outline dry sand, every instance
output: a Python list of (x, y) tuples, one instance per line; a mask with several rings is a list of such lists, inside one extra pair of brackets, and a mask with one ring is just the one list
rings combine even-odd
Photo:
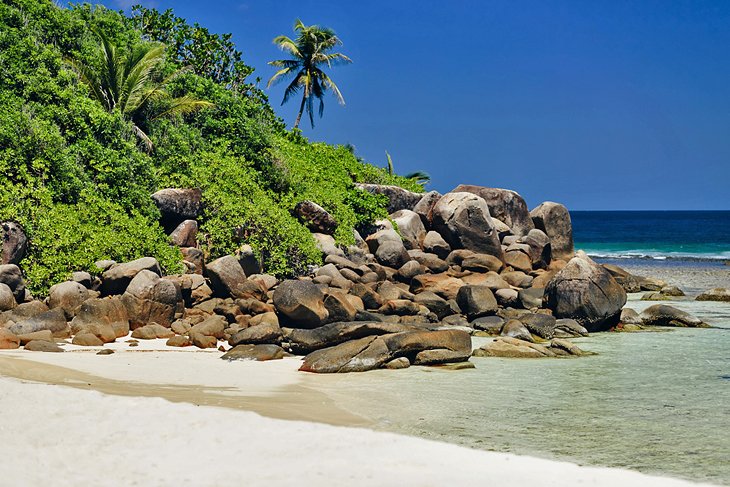
[(328, 485), (431, 486), (452, 485), (528, 486), (685, 486), (697, 484), (617, 469), (593, 468), (521, 456), (468, 449), (454, 445), (333, 424), (366, 425), (362, 419), (336, 409), (324, 394), (302, 386), (296, 358), (266, 363), (220, 361), (220, 353), (200, 351), (170, 351), (155, 341), (142, 344), (142, 350), (126, 350), (126, 343), (112, 345), (120, 351), (105, 357), (67, 345), (69, 352), (58, 354), (18, 351), (0, 352), (0, 408), (3, 412), (0, 430), (0, 466), (3, 485), (222, 485), (226, 484), (319, 486)]

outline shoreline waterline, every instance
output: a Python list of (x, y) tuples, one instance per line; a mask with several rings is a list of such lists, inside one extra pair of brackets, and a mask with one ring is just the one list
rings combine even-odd
[[(535, 484), (555, 486), (589, 485), (602, 486), (684, 486), (701, 485), (669, 477), (648, 476), (628, 470), (585, 467), (565, 462), (460, 447), (450, 443), (428, 441), (418, 437), (376, 431), (353, 415), (345, 414), (338, 417), (301, 414), (303, 394), (313, 398), (309, 405), (329, 414), (335, 409), (331, 402), (321, 402), (325, 394), (293, 383), (282, 387), (300, 394), (297, 401), (289, 401), (281, 391), (237, 402), (242, 396), (209, 392), (202, 402), (197, 386), (148, 384), (104, 378), (70, 368), (16, 357), (0, 356), (0, 381), (6, 394), (0, 396), (0, 404), (8, 414), (0, 438), (7, 435), (0, 452), (12, 447), (16, 460), (4, 467), (6, 479), (21, 481), (26, 485), (45, 485), (47, 478), (36, 477), (31, 466), (41, 463), (57, 469), (79, 464), (79, 458), (114, 458), (134, 453), (154, 460), (156, 468), (151, 470), (132, 461), (112, 476), (102, 461), (81, 462), (84, 468), (60, 479), (57, 485), (70, 485), (94, 478), (96, 485), (113, 485), (143, 477), (153, 485), (162, 485), (173, 480), (201, 485), (218, 485), (240, 468), (247, 469), (249, 485), (333, 485), (345, 482), (349, 485), (402, 485), (409, 482), (437, 486), (451, 480), (466, 485), (526, 486)], [(182, 443), (194, 442), (198, 448), (195, 473), (185, 473), (177, 456)], [(52, 428), (62, 439), (63, 448), (48, 443), (47, 428)], [(95, 357), (88, 353), (68, 353), (95, 362), (109, 357)], [(283, 457), (288, 458), (289, 469), (272, 468)], [(224, 424), (228, 434), (221, 438), (218, 428)], [(16, 435), (23, 435), (23, 443), (9, 441)], [(143, 355), (129, 352), (129, 362)], [(326, 465), (313, 460), (327, 455)], [(267, 415), (256, 409), (265, 405)], [(9, 449), (2, 457), (11, 458)], [(306, 443), (318, 446), (308, 449)]]

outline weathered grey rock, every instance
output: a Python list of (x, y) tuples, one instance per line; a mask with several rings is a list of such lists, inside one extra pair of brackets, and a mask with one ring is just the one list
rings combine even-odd
[(419, 313), (420, 309), (419, 305), (409, 300), (401, 299), (397, 299), (395, 300), (390, 300), (384, 303), (378, 310), (379, 313), (386, 315), (409, 316), (416, 315)]
[(582, 252), (579, 253), (549, 282), (545, 290), (544, 299), (545, 306), (553, 311), (555, 318), (571, 318), (577, 321), (590, 332), (606, 330), (618, 324), (622, 307), (626, 302), (626, 293), (605, 268), (595, 263)]
[(431, 191), (423, 195), (423, 196), (412, 210), (418, 214), (426, 228), (430, 228), (431, 224), (431, 213), (434, 206), (442, 196), (441, 194), (436, 191)]
[(331, 289), (324, 298), (324, 305), (328, 312), (328, 317), (327, 321), (332, 322), (346, 322), (353, 321), (357, 314), (357, 310), (350, 301), (345, 293)]
[(140, 271), (145, 270), (151, 271), (160, 276), (162, 272), (158, 262), (154, 257), (144, 257), (133, 261), (114, 265), (104, 272), (102, 276), (102, 284), (100, 290), (103, 296), (123, 294), (131, 281)]
[(451, 252), (451, 247), (437, 231), (430, 231), (426, 233), (423, 242), (423, 248), (425, 252), (434, 254), (444, 260)]
[(460, 330), (437, 330), (435, 331), (416, 331), (377, 336), (370, 336), (313, 352), (306, 356), (299, 370), (320, 373), (332, 373), (355, 372), (372, 370), (380, 367), (394, 358), (401, 356), (415, 356), (419, 363), (425, 365), (435, 363), (468, 361), (471, 351), (471, 340), (469, 334)]
[(412, 210), (423, 197), (424, 193), (415, 193), (396, 186), (371, 184), (356, 184), (356, 188), (367, 191), (373, 194), (380, 194), (385, 195), (388, 199), (388, 204), (387, 209), (388, 213), (393, 213), (397, 211), (405, 209)]
[(365, 308), (371, 310), (380, 308), (384, 302), (383, 298), (379, 294), (369, 287), (363, 284), (358, 283), (353, 286), (350, 291), (351, 294), (361, 299)]
[(504, 307), (524, 307), (519, 299), (519, 295), (518, 291), (510, 288), (501, 288), (494, 291), (495, 298), (500, 305)]
[(197, 247), (198, 222), (195, 220), (188, 219), (183, 221), (178, 225), (175, 228), (169, 235), (170, 241), (173, 245), (180, 247)]
[(419, 215), (413, 211), (409, 210), (400, 210), (390, 215), (390, 217), (396, 224), (405, 246), (409, 250), (420, 249), (427, 233), (423, 223)]
[(14, 264), (4, 264), (0, 266), (0, 283), (6, 284), (10, 289), (17, 303), (23, 303), (25, 296), (26, 286), (20, 268)]
[(415, 295), (414, 302), (419, 305), (423, 305), (436, 315), (439, 320), (441, 320), (454, 313), (449, 302), (431, 291), (426, 291)]
[(548, 315), (537, 313), (525, 313), (520, 315), (519, 320), (530, 332), (530, 333), (538, 336), (544, 339), (552, 339), (555, 335), (555, 329), (557, 325), (557, 321), (555, 317)]
[(171, 279), (162, 279), (156, 274), (150, 271), (144, 270), (138, 273), (130, 283), (122, 297), (122, 301), (126, 307), (131, 329), (154, 322), (165, 327), (169, 328), (174, 320), (178, 307), (182, 310), (182, 295), (180, 287)]
[(319, 326), (327, 319), (329, 314), (324, 304), (324, 293), (313, 283), (306, 281), (286, 280), (279, 285), (273, 294), (273, 302), (284, 323), (291, 327), (302, 328), (311, 328)]
[(546, 268), (550, 265), (552, 258), (552, 249), (550, 239), (545, 232), (539, 229), (532, 229), (525, 236), (520, 239), (520, 242), (529, 246), (528, 257), (529, 255), (533, 267), (542, 269)]
[(418, 262), (414, 260), (410, 260), (401, 266), (398, 271), (394, 277), (400, 281), (409, 284), (413, 278), (419, 275), (426, 273), (426, 268)]
[(374, 336), (370, 336), (350, 341), (328, 348), (315, 351), (306, 356), (303, 364), (299, 370), (308, 372), (327, 373), (361, 372), (378, 368), (391, 359), (391, 354), (386, 344), (381, 338)]
[(28, 240), (23, 228), (17, 223), (8, 221), (2, 223), (3, 239), (3, 243), (0, 258), (1, 264), (19, 264), (27, 254)]
[(448, 263), (434, 254), (425, 252), (418, 250), (410, 250), (408, 253), (411, 259), (429, 270), (433, 273), (440, 273), (448, 271), (449, 267)]
[(104, 342), (99, 338), (95, 335), (89, 332), (84, 332), (77, 334), (73, 337), (72, 344), (80, 346), (103, 346)]
[(44, 330), (50, 330), (55, 337), (69, 337), (70, 331), (66, 321), (65, 315), (61, 309), (56, 309), (47, 311), (32, 317), (21, 320), (8, 327), (8, 330), (16, 335), (22, 335)]
[(89, 293), (88, 289), (78, 282), (70, 281), (66, 281), (52, 286), (49, 291), (48, 304), (49, 308), (53, 309), (58, 308), (62, 309), (67, 319), (70, 320), (75, 316), (76, 310), (85, 301), (89, 298)]
[(335, 255), (345, 257), (345, 253), (342, 249), (338, 247), (333, 237), (329, 235), (318, 233), (313, 233), (312, 236), (314, 237), (317, 248), (325, 255)]
[(530, 212), (535, 228), (543, 231), (550, 238), (551, 246), (552, 256), (559, 259), (568, 260), (572, 258), (574, 251), (572, 231), (572, 225), (570, 215), (566, 207), (561, 204), (553, 202), (544, 202)]
[(166, 228), (172, 229), (184, 220), (191, 219), (195, 219), (201, 214), (202, 208), (202, 192), (198, 189), (190, 189), (168, 188), (158, 191), (151, 196), (153, 200), (161, 212), (163, 224)]
[(410, 287), (410, 291), (415, 294), (426, 291), (431, 291), (447, 300), (456, 299), (459, 289), (466, 284), (460, 279), (450, 276), (445, 272), (440, 274), (422, 274), (417, 276), (412, 279)]
[(354, 322), (341, 322), (328, 324), (321, 327), (309, 330), (303, 329), (282, 328), (284, 340), (290, 343), (291, 348), (294, 353), (300, 354), (334, 346), (348, 341), (370, 336), (375, 336), (415, 330), (413, 326), (396, 323), (369, 321), (358, 321)]
[(14, 309), (17, 305), (15, 298), (9, 286), (4, 283), (0, 283), (0, 312), (8, 311)]
[(126, 308), (120, 297), (116, 296), (104, 298), (92, 298), (85, 301), (78, 309), (75, 316), (71, 322), (71, 328), (74, 333), (79, 333), (85, 330), (89, 331), (98, 336), (102, 335), (100, 328), (108, 326), (113, 330), (115, 338), (120, 338), (127, 335), (130, 330), (129, 320)]
[(282, 359), (285, 355), (284, 351), (279, 345), (265, 344), (259, 344), (257, 345), (239, 345), (233, 348), (221, 357), (221, 359), (229, 361), (241, 360), (264, 361)]
[[(261, 272), (261, 263), (254, 253), (253, 248), (249, 245), (242, 245), (235, 253), (235, 255), (239, 261), (239, 263), (243, 270), (245, 275), (249, 277), (260, 274)], [(267, 289), (271, 288), (277, 282), (275, 277), (271, 276), (266, 276), (274, 279), (273, 283), (270, 282), (266, 285)], [(264, 281), (268, 280), (266, 277)]]
[(498, 337), (472, 352), (474, 357), (490, 357), (513, 358), (542, 358), (556, 356), (546, 347), (523, 340), (505, 337)]
[(334, 217), (319, 205), (309, 200), (305, 200), (296, 204), (293, 211), (294, 214), (310, 231), (323, 234), (333, 235), (338, 225)]
[(588, 331), (581, 325), (577, 321), (570, 319), (564, 318), (556, 321), (555, 325), (556, 335), (558, 331), (574, 336), (588, 336)]
[(685, 294), (681, 289), (676, 286), (664, 286), (659, 292), (663, 295), (673, 297), (681, 297), (685, 296)]
[(470, 320), (483, 316), (496, 313), (499, 307), (494, 295), (490, 289), (485, 286), (465, 285), (459, 289), (456, 297), (456, 301), (463, 314)]
[(243, 284), (246, 280), (246, 276), (237, 258), (232, 255), (226, 255), (215, 260), (207, 264), (206, 269), (206, 274), (210, 281), (210, 285), (215, 294), (221, 297), (237, 297), (237, 287)]
[(620, 322), (624, 324), (630, 324), (641, 325), (643, 322), (638, 312), (633, 309), (629, 308), (623, 308), (620, 317)]
[(150, 324), (137, 328), (132, 333), (132, 338), (139, 339), (155, 339), (159, 338), (166, 339), (171, 338), (176, 335), (171, 330), (156, 323), (150, 323)]
[(696, 299), (698, 301), (709, 301), (730, 302), (730, 288), (714, 288), (704, 292), (697, 296)]
[(177, 335), (172, 337), (167, 340), (166, 345), (172, 347), (180, 347), (180, 348), (192, 346), (193, 345), (192, 340), (187, 336), (181, 335)]
[(42, 340), (51, 342), (55, 342), (53, 334), (50, 330), (42, 330), (26, 334), (18, 335), (21, 345), (24, 345), (33, 340)]
[(500, 335), (503, 336), (511, 337), (531, 342), (533, 341), (532, 335), (526, 326), (517, 320), (508, 320), (504, 325), (501, 331)]
[(469, 192), (475, 194), (484, 199), (489, 209), (490, 215), (504, 223), (510, 228), (513, 234), (520, 236), (525, 235), (534, 228), (534, 225), (524, 199), (517, 193), (510, 190), (469, 185), (459, 185), (453, 192)]
[(42, 340), (34, 340), (27, 343), (24, 347), (25, 350), (43, 352), (64, 352), (64, 350), (55, 343)]
[(224, 331), (227, 326), (227, 322), (224, 317), (217, 315), (211, 315), (203, 321), (192, 326), (188, 333), (190, 337), (194, 334), (199, 334), (205, 336), (211, 336), (221, 340), (224, 336)]
[(661, 291), (661, 289), (667, 286), (666, 282), (660, 279), (648, 277), (636, 276), (639, 280), (640, 287), (642, 291)]
[(484, 273), (492, 271), (495, 272), (499, 272), (504, 267), (504, 263), (498, 258), (494, 256), (486, 254), (474, 253), (475, 254), (465, 257), (461, 262), (462, 269), (474, 272)]
[(396, 269), (398, 269), (411, 259), (405, 248), (402, 242), (389, 240), (380, 244), (375, 252), (375, 256), (379, 263), (386, 266)]
[(263, 322), (263, 323), (251, 326), (239, 331), (230, 337), (228, 341), (231, 346), (236, 346), (242, 344), (280, 344), (282, 339), (282, 333), (281, 329), (277, 323), (269, 322)]
[(661, 304), (657, 304), (647, 308), (640, 314), (643, 324), (649, 326), (662, 326), (685, 327), (698, 327), (702, 328), (711, 326), (686, 312), (671, 306)]
[(502, 258), (502, 251), (500, 241), (486, 203), (483, 199), (471, 193), (465, 192), (452, 192), (443, 196), (433, 208), (433, 228), (440, 233), (453, 249), (458, 249), (462, 248), (492, 255)]
[(95, 280), (90, 273), (83, 271), (77, 271), (72, 273), (71, 281), (76, 282), (88, 289), (92, 289), (94, 285), (99, 283), (98, 280), (95, 284)]
[(391, 370), (395, 370), (407, 368), (411, 366), (409, 359), (405, 357), (398, 357), (387, 362), (383, 364), (382, 368)]
[(542, 306), (542, 300), (545, 289), (532, 287), (533, 288), (520, 289), (518, 293), (518, 297), (519, 301), (523, 308), (528, 309), (538, 308)]
[(216, 348), (217, 346), (217, 339), (213, 336), (204, 335), (199, 333), (190, 333), (189, 336), (194, 346), (201, 349)]
[(500, 316), (493, 315), (491, 316), (486, 316), (478, 318), (471, 322), (471, 325), (477, 330), (485, 331), (490, 334), (495, 335), (499, 335), (506, 321)]
[(508, 251), (504, 253), (504, 261), (506, 265), (523, 272), (528, 273), (532, 270), (532, 263), (528, 255), (521, 251), (516, 250), (514, 251)]

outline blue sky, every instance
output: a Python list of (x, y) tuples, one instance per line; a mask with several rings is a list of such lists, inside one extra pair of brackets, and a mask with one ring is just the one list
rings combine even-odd
[[(340, 107), (333, 97), (326, 100), (325, 112), (313, 130), (304, 124), (304, 133), (313, 140), (355, 144), (359, 154), (371, 162), (385, 166), (385, 150), (392, 155), (397, 172), (425, 170), (434, 178), (430, 188), (445, 192), (462, 183), (508, 188), (522, 193), (531, 208), (545, 200), (561, 201), (572, 209), (730, 209), (730, 1), (619, 0), (587, 1), (506, 0), (502, 1), (333, 1), (151, 0), (142, 4), (160, 9), (174, 8), (175, 14), (219, 32), (232, 32), (239, 48), (264, 85), (274, 71), (266, 62), (283, 56), (270, 42), (277, 34), (290, 34), (295, 18), (334, 28), (345, 44), (340, 49), (355, 61), (352, 65), (334, 68), (330, 74), (340, 87), (348, 105)], [(299, 103), (279, 107), (284, 85), (269, 90), (272, 106), (292, 126)], [(139, 2), (123, 0), (104, 0), (106, 6), (117, 9)]]

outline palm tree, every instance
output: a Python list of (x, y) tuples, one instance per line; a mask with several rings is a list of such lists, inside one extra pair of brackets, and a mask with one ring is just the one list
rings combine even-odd
[(298, 18), (293, 27), (298, 36), (293, 40), (286, 36), (278, 36), (272, 42), (291, 55), (291, 59), (270, 61), (270, 65), (280, 68), (269, 81), (267, 88), (293, 75), (294, 78), (285, 90), (282, 105), (302, 89), (303, 93), (300, 108), (293, 128), (298, 128), (302, 114), (306, 106), (312, 128), (313, 126), (314, 98), (319, 99), (319, 117), (323, 115), (324, 105), (323, 99), (327, 90), (331, 90), (341, 105), (346, 104), (338, 87), (322, 69), (324, 65), (331, 67), (336, 64), (351, 63), (351, 59), (341, 53), (329, 53), (335, 46), (343, 44), (333, 30), (315, 25), (306, 26)]
[(137, 46), (129, 54), (120, 53), (116, 46), (102, 33), (98, 32), (101, 42), (97, 53), (98, 59), (97, 66), (90, 66), (74, 60), (69, 61), (80, 77), (81, 81), (89, 87), (91, 97), (99, 101), (108, 112), (118, 112), (131, 121), (136, 134), (145, 144), (149, 152), (152, 148), (152, 141), (140, 127), (143, 109), (148, 108), (153, 101), (166, 101), (154, 107), (158, 110), (149, 117), (150, 121), (163, 117), (188, 114), (204, 108), (214, 106), (210, 102), (197, 99), (191, 96), (172, 98), (166, 88), (170, 81), (187, 71), (185, 67), (160, 80), (153, 79), (153, 71), (165, 60), (165, 46), (157, 43), (148, 43)]
[[(431, 181), (431, 177), (427, 172), (423, 171), (416, 171), (402, 176), (403, 178), (410, 179), (414, 180), (418, 185), (424, 186)], [(391, 155), (386, 150), (385, 152), (387, 160), (387, 165), (385, 169), (390, 176), (396, 175)]]

